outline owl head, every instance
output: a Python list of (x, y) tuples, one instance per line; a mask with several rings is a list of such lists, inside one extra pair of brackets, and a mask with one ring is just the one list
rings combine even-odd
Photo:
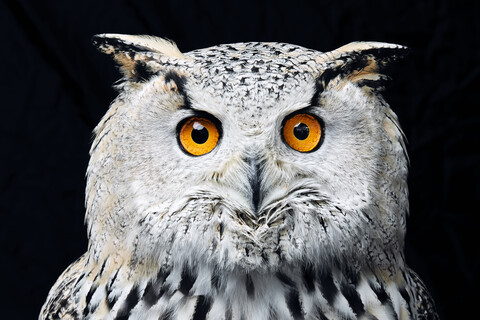
[(331, 264), (362, 266), (384, 270), (392, 268), (391, 259), (401, 260), (406, 216), (408, 209), (406, 176), (408, 163), (402, 133), (395, 115), (379, 94), (386, 78), (385, 69), (407, 50), (403, 46), (372, 42), (356, 42), (326, 53), (282, 43), (242, 43), (223, 45), (182, 53), (169, 41), (154, 37), (111, 34), (94, 36), (94, 43), (102, 51), (113, 56), (124, 77), (116, 87), (120, 93), (96, 128), (87, 175), (86, 219), (89, 237), (89, 258), (98, 261), (111, 254), (147, 271), (150, 266), (205, 265), (223, 270), (270, 271), (288, 265), (308, 264), (321, 267)]

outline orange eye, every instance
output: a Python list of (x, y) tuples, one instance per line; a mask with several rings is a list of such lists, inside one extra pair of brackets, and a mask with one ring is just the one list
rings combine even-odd
[(284, 121), (282, 132), (284, 141), (293, 149), (302, 152), (310, 152), (316, 150), (319, 146), (322, 140), (323, 128), (320, 120), (316, 117), (310, 114), (304, 113), (298, 113), (291, 116)]
[(216, 124), (209, 119), (202, 117), (191, 117), (180, 123), (178, 136), (179, 144), (182, 146), (183, 150), (192, 155), (197, 156), (203, 155), (213, 150), (217, 144), (220, 136), (219, 129)]

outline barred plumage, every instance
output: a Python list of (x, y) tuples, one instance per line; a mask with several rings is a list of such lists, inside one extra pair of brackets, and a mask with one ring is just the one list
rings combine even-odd
[[(431, 300), (417, 276), (409, 270), (396, 282), (386, 283), (372, 273), (368, 274), (346, 271), (342, 273), (339, 269), (329, 270), (316, 270), (311, 267), (298, 266), (270, 273), (249, 273), (233, 272), (229, 274), (221, 274), (213, 268), (203, 267), (191, 271), (187, 268), (172, 270), (159, 270), (157, 274), (129, 284), (123, 282), (122, 274), (126, 276), (128, 267), (122, 266), (112, 272), (91, 273), (89, 278), (78, 277), (74, 283), (70, 277), (63, 277), (68, 282), (61, 286), (61, 292), (68, 293), (50, 300), (47, 319), (59, 319), (65, 314), (71, 315), (73, 319), (81, 318), (94, 319), (124, 319), (128, 318), (137, 319), (410, 319), (415, 316), (411, 310), (418, 310), (418, 319), (436, 319)], [(73, 292), (83, 292), (78, 301), (63, 302), (66, 297), (71, 298)], [(87, 265), (85, 260), (81, 260), (76, 263), (83, 268)]]
[(403, 254), (405, 219), (408, 209), (406, 177), (408, 162), (402, 133), (395, 115), (379, 94), (385, 80), (384, 69), (406, 50), (402, 46), (360, 41), (326, 53), (287, 44), (271, 43), (243, 43), (218, 46), (182, 54), (172, 42), (152, 37), (105, 34), (94, 37), (94, 43), (117, 61), (125, 78), (118, 86), (120, 93), (96, 129), (88, 172), (86, 199), (89, 251), (67, 269), (52, 288), (39, 316), (43, 319), (438, 319), (432, 301), (417, 275), (406, 266)]

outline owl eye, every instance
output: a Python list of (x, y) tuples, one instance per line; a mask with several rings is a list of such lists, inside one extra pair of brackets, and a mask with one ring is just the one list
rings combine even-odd
[(183, 121), (179, 124), (178, 135), (178, 141), (183, 150), (189, 154), (195, 156), (200, 156), (208, 153), (215, 148), (219, 140), (220, 135), (219, 128), (213, 121), (205, 117), (191, 117)]
[(323, 127), (321, 120), (317, 118), (317, 117), (307, 113), (297, 113), (285, 118), (282, 129), (282, 137), (286, 144), (295, 150), (302, 152), (310, 152), (316, 150), (320, 145), (322, 141)]

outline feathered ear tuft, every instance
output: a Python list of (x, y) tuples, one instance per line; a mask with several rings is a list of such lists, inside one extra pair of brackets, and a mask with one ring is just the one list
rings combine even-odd
[(400, 45), (376, 42), (352, 42), (333, 51), (325, 53), (317, 58), (317, 62), (326, 65), (326, 70), (319, 78), (319, 85), (325, 89), (329, 86), (336, 85), (340, 85), (346, 81), (350, 81), (367, 90), (372, 91), (382, 90), (384, 82), (390, 78), (385, 74), (387, 67), (393, 62), (405, 56), (408, 52), (408, 48)]
[(92, 39), (93, 44), (102, 52), (113, 56), (114, 60), (118, 63), (120, 68), (126, 79), (136, 82), (141, 82), (145, 81), (158, 72), (160, 66), (158, 62), (160, 57), (183, 60), (187, 60), (172, 41), (156, 37), (140, 35), (104, 34), (94, 35)]

